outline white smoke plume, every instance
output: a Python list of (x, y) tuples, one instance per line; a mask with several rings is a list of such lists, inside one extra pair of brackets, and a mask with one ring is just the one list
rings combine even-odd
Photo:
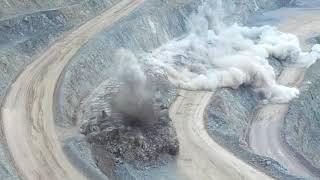
[(246, 27), (235, 24), (229, 27), (222, 23), (224, 15), (222, 8), (222, 3), (220, 0), (215, 2), (209, 1), (200, 7), (196, 14), (192, 15), (190, 21), (191, 33), (186, 37), (182, 39), (172, 41), (162, 46), (151, 54), (147, 54), (143, 60), (150, 64), (163, 68), (167, 74), (171, 82), (178, 87), (191, 90), (208, 90), (213, 91), (219, 88), (225, 87), (236, 88), (243, 84), (251, 85), (252, 89), (264, 97), (265, 101), (279, 103), (285, 103), (298, 96), (299, 90), (293, 87), (288, 87), (277, 84), (274, 70), (268, 63), (268, 58), (273, 57), (288, 64), (303, 67), (308, 67), (320, 58), (320, 45), (315, 45), (310, 52), (303, 52), (300, 47), (299, 40), (295, 35), (281, 32), (274, 27), (269, 26), (255, 27)]

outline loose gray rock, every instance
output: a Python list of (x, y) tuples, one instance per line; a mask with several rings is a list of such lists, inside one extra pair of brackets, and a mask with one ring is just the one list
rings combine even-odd
[(319, 71), (320, 67), (320, 62), (316, 62), (315, 64), (310, 67), (305, 76), (304, 82), (301, 88), (301, 92), (299, 97), (291, 102), (289, 106), (289, 110), (284, 122), (283, 134), (288, 144), (297, 154), (300, 159), (305, 162), (307, 166), (311, 168), (314, 172), (320, 176), (320, 120), (320, 94), (319, 96), (320, 88), (320, 75)]

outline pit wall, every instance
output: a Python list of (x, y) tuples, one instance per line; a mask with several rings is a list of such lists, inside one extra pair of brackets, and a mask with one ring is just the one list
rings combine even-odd
[[(81, 1), (71, 6), (65, 6), (62, 8), (56, 8), (48, 5), (45, 7), (50, 9), (38, 11), (38, 9), (34, 9), (34, 11), (29, 13), (9, 16), (0, 16), (0, 97), (0, 102), (1, 102), (9, 86), (21, 70), (29, 63), (36, 58), (37, 54), (41, 54), (41, 51), (48, 47), (48, 45), (54, 41), (66, 31), (67, 31), (78, 26), (89, 19), (101, 13), (104, 9), (108, 9), (119, 0), (96, 0), (92, 1)], [(19, 1), (13, 1), (18, 6), (12, 6), (12, 9), (17, 9), (24, 4)], [(26, 1), (24, 5), (27, 6), (34, 7)]]
[(138, 9), (128, 16), (124, 18), (114, 25), (111, 29), (107, 29), (90, 40), (85, 46), (81, 48), (77, 55), (73, 57), (72, 61), (65, 70), (65, 76), (61, 80), (60, 93), (58, 96), (58, 110), (60, 117), (57, 119), (59, 124), (64, 126), (73, 125), (75, 121), (77, 113), (80, 109), (81, 102), (97, 87), (108, 78), (108, 74), (112, 71), (112, 58), (115, 51), (120, 48), (124, 48), (129, 49), (135, 53), (146, 51), (150, 51), (158, 47), (169, 40), (182, 35), (187, 32), (186, 19), (190, 12), (199, 5), (198, 1), (183, 2), (183, 3), (164, 2), (155, 0), (145, 1)]
[(29, 14), (33, 14), (37, 12), (41, 12), (57, 10), (69, 10), (69, 12), (65, 11), (63, 14), (79, 15), (77, 17), (85, 16), (86, 14), (95, 13), (99, 12), (99, 11), (111, 6), (117, 0), (22, 0), (6, 0), (0, 2), (0, 19), (6, 19), (10, 18), (14, 16), (19, 16)]
[[(187, 20), (186, 17), (203, 1), (199, 0), (146, 0), (147, 2), (137, 11), (117, 24), (109, 32), (108, 30), (98, 35), (79, 51), (70, 64), (65, 75), (61, 81), (61, 88), (58, 89), (59, 99), (56, 104), (61, 104), (62, 109), (58, 108), (57, 114), (65, 124), (72, 124), (72, 118), (79, 109), (82, 100), (96, 88), (100, 83), (104, 81), (109, 62), (114, 49), (121, 47), (125, 47), (131, 49), (135, 52), (148, 51), (157, 47), (171, 39), (181, 36), (187, 33), (188, 29), (185, 25)], [(26, 65), (33, 61), (38, 55), (65, 32), (76, 27), (110, 7), (120, 0), (13, 0), (0, 2), (0, 104), (13, 81)], [(257, 9), (253, 0), (243, 0), (239, 1), (228, 0), (224, 2), (230, 14), (231, 19), (244, 20)], [(10, 161), (7, 149), (6, 148), (5, 141), (2, 137), (0, 140), (0, 179), (16, 179), (17, 175)], [(255, 0), (260, 9), (267, 8), (276, 8), (279, 4), (277, 0)]]
[(282, 133), (284, 137), (287, 144), (303, 164), (311, 170), (316, 176), (320, 177), (320, 143), (320, 111), (319, 113), (320, 105), (320, 97), (319, 93), (320, 87), (320, 73), (319, 75), (320, 62), (315, 62), (308, 70), (305, 76), (304, 83), (301, 89), (301, 93), (299, 97), (291, 102), (289, 106), (289, 110), (284, 122), (284, 125)]
[[(73, 1), (71, 6), (71, 1), (63, 0), (54, 1), (34, 0), (13, 0), (9, 1), (1, 1), (0, 4), (0, 104), (2, 104), (6, 93), (20, 72), (40, 54), (45, 49), (65, 32), (74, 28), (100, 13), (105, 9), (112, 7), (118, 0), (90, 0)], [(0, 179), (18, 179), (18, 176), (11, 161), (4, 137), (3, 132), (0, 131), (2, 135), (0, 138)]]
[[(258, 106), (258, 98), (254, 92), (249, 87), (241, 86), (236, 90), (225, 88), (217, 90), (214, 95), (213, 99), (207, 108), (206, 113), (207, 130), (210, 137), (241, 159), (256, 168), (276, 179), (289, 180), (294, 180), (299, 179), (288, 174), (288, 171), (280, 164), (276, 161), (268, 157), (258, 155), (253, 153), (247, 143), (248, 139), (249, 128)], [(277, 65), (281, 67), (281, 64)]]
[[(84, 46), (79, 51), (73, 58), (65, 70), (64, 74), (60, 80), (60, 84), (57, 92), (56, 111), (56, 120), (58, 125), (65, 127), (69, 127), (75, 125), (78, 120), (78, 115), (80, 111), (91, 110), (93, 111), (92, 117), (97, 114), (93, 114), (98, 111), (95, 107), (99, 108), (98, 101), (90, 103), (83, 107), (84, 101), (87, 101), (87, 97), (100, 99), (101, 92), (96, 92), (99, 88), (108, 92), (108, 87), (101, 88), (101, 84), (108, 79), (108, 75), (112, 70), (112, 58), (115, 51), (120, 48), (125, 48), (130, 50), (137, 54), (152, 51), (170, 40), (186, 35), (190, 29), (187, 25), (189, 15), (194, 12), (202, 2), (201, 0), (188, 0), (184, 1), (180, 0), (146, 0), (138, 9), (114, 25), (111, 29), (107, 29), (93, 38)], [(257, 7), (253, 0), (244, 0), (240, 1), (232, 0), (228, 0), (223, 3), (228, 15), (225, 20), (231, 22), (242, 22), (246, 21), (249, 15), (259, 10), (274, 8), (279, 7), (279, 1), (275, 0), (256, 0)]]

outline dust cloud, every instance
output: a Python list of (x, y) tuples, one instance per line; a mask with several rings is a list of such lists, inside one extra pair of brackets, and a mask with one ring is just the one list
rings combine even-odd
[(116, 64), (114, 73), (118, 79), (121, 84), (120, 89), (117, 95), (113, 100), (112, 105), (112, 111), (116, 113), (121, 114), (122, 118), (120, 119), (124, 120), (127, 125), (136, 126), (146, 126), (151, 125), (157, 121), (157, 117), (154, 110), (153, 105), (153, 97), (154, 93), (148, 80), (143, 70), (138, 62), (136, 57), (129, 51), (121, 49), (116, 52), (114, 57)]
[[(280, 32), (276, 27), (267, 26), (257, 27), (247, 27), (236, 24), (229, 26), (223, 23), (224, 13), (221, 1), (208, 1), (201, 6), (196, 13), (190, 17), (190, 33), (185, 38), (170, 41), (151, 53), (146, 53), (143, 58), (136, 59), (132, 54), (129, 56), (131, 60), (126, 61), (124, 67), (128, 69), (134, 69), (135, 65), (131, 67), (130, 63), (132, 59), (162, 68), (173, 84), (180, 88), (191, 90), (206, 90), (213, 91), (219, 88), (227, 87), (235, 89), (244, 84), (251, 86), (253, 90), (263, 97), (265, 102), (278, 103), (286, 103), (299, 95), (299, 89), (292, 87), (288, 87), (276, 83), (276, 76), (273, 68), (268, 62), (268, 58), (273, 57), (281, 61), (285, 64), (307, 68), (320, 58), (320, 45), (314, 45), (311, 52), (303, 52), (300, 46), (298, 38), (292, 34)], [(145, 84), (134, 83), (139, 86), (132, 92), (145, 94)], [(145, 79), (142, 75), (141, 80)]]

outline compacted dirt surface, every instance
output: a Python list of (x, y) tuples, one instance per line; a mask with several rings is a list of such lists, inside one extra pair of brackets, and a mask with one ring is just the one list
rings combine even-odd
[(97, 33), (110, 26), (116, 21), (125, 16), (136, 8), (143, 0), (123, 0), (102, 14), (89, 21), (77, 29), (66, 34), (61, 40), (54, 44), (24, 70), (12, 85), (10, 90), (7, 94), (5, 101), (1, 110), (1, 117), (6, 140), (15, 166), (21, 178), (33, 180), (38, 179), (86, 179), (83, 175), (72, 166), (63, 152), (62, 148), (56, 133), (53, 114), (53, 98), (56, 85), (60, 75), (70, 59), (88, 39)]
[(270, 177), (248, 165), (223, 148), (214, 141), (208, 134), (205, 127), (204, 115), (206, 107), (210, 101), (213, 94), (213, 92), (207, 92), (187, 91), (181, 90), (177, 99), (170, 109), (170, 116), (173, 121), (177, 133), (180, 146), (180, 150), (177, 158), (178, 174), (182, 174), (190, 179), (212, 180), (213, 179), (250, 179), (254, 180), (259, 179), (271, 179)]
[[(302, 160), (295, 157), (294, 153), (290, 151), (281, 135), (281, 128), (288, 109), (288, 104), (270, 104), (262, 107), (256, 113), (249, 137), (250, 145), (255, 153), (273, 158), (282, 164), (288, 169), (289, 173), (297, 176), (308, 177), (314, 177), (311, 171), (301, 163)], [(320, 33), (320, 9), (303, 9), (296, 8), (292, 9), (283, 9), (277, 10), (276, 14), (285, 14), (283, 19), (278, 25), (281, 31), (292, 33), (297, 35), (301, 42), (303, 50), (310, 50), (310, 44), (306, 44), (307, 39), (311, 38), (319, 33)], [(306, 70), (305, 68), (286, 67), (278, 79), (278, 83), (294, 87), (299, 87), (303, 79), (304, 74)]]

